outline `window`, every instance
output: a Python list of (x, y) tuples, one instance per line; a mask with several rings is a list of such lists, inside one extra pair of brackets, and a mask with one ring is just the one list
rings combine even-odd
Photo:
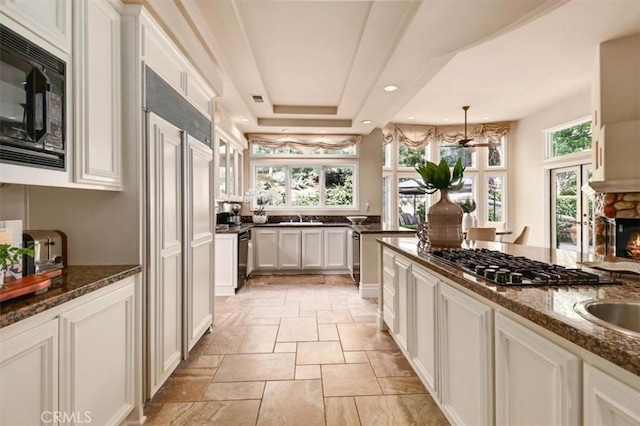
[(506, 166), (506, 157), (505, 159), (506, 151), (506, 142), (504, 137), (502, 137), (497, 145), (490, 146), (487, 148), (487, 152), (486, 159), (487, 157), (486, 168), (502, 168)]
[(401, 167), (415, 168), (419, 164), (423, 162), (427, 157), (425, 148), (412, 149), (404, 145), (400, 144), (398, 150), (398, 166)]
[(591, 121), (584, 121), (571, 124), (555, 129), (550, 130), (545, 132), (545, 136), (547, 144), (547, 158), (555, 158), (563, 156), (585, 152), (591, 150), (592, 137)]
[(462, 158), (463, 165), (468, 168), (476, 168), (476, 154), (469, 149), (464, 148), (457, 144), (439, 143), (439, 157), (446, 160), (447, 164), (451, 167), (454, 167), (458, 159)]
[(504, 204), (506, 191), (505, 190), (505, 174), (489, 174), (485, 175), (486, 181), (485, 187), (486, 213), (487, 211), (486, 218), (488, 222), (506, 222), (506, 205)]

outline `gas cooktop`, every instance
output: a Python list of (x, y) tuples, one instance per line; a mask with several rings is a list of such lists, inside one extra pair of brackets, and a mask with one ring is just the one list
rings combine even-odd
[(543, 286), (610, 285), (621, 284), (620, 282), (597, 275), (585, 272), (580, 269), (567, 268), (557, 265), (553, 265), (529, 259), (525, 257), (514, 256), (486, 249), (432, 249), (428, 254), (459, 269), (501, 286)]

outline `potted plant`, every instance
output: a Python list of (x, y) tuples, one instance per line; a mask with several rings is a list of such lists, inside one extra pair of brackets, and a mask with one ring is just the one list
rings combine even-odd
[(278, 195), (275, 191), (267, 190), (262, 190), (250, 189), (245, 195), (245, 201), (250, 202), (254, 201), (257, 207), (253, 210), (253, 214), (252, 219), (254, 223), (260, 223), (258, 224), (266, 223), (268, 219), (265, 209), (266, 205), (270, 204), (274, 200), (276, 199)]
[(467, 232), (470, 227), (474, 226), (474, 217), (472, 214), (476, 209), (476, 203), (474, 199), (470, 197), (468, 197), (462, 200), (456, 202), (464, 213), (462, 221), (462, 231)]
[(462, 164), (462, 160), (459, 157), (452, 171), (447, 163), (443, 158), (438, 165), (428, 161), (416, 167), (416, 171), (421, 175), (423, 181), (420, 185), (425, 193), (432, 194), (440, 190), (440, 200), (429, 208), (427, 214), (429, 244), (433, 247), (460, 247), (463, 237), (461, 226), (463, 213), (460, 207), (449, 199), (449, 191), (458, 192), (464, 185), (463, 176), (465, 168)]
[(23, 248), (12, 246), (9, 244), (0, 244), (0, 287), (3, 287), (6, 273), (23, 255), (34, 256), (34, 250), (31, 248)]

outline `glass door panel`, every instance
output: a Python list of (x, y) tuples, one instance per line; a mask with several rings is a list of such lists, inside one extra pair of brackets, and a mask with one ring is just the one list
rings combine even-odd
[(581, 228), (582, 207), (581, 186), (582, 175), (580, 166), (577, 166), (551, 170), (551, 179), (552, 209), (551, 213), (552, 233), (552, 247), (571, 250), (578, 250), (581, 246), (579, 241), (582, 237)]
[(228, 194), (227, 183), (227, 150), (228, 144), (224, 140), (220, 139), (219, 141), (218, 162), (218, 192), (220, 196), (226, 195)]

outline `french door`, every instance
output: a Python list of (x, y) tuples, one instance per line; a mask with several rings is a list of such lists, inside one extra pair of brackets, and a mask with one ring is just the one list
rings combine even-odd
[(593, 209), (593, 198), (588, 196), (580, 188), (591, 180), (592, 172), (590, 164), (582, 164), (574, 166), (559, 168), (551, 170), (551, 237), (552, 247), (556, 248), (579, 251), (588, 253), (593, 251), (593, 246), (591, 228), (591, 221)]

